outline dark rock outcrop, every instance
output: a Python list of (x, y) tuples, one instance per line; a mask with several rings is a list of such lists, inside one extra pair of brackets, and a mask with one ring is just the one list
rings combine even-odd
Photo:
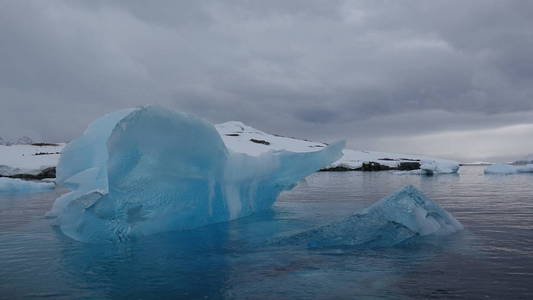
[(391, 170), (396, 169), (385, 165), (380, 164), (376, 162), (366, 162), (362, 164), (362, 171), (378, 171)]
[(263, 140), (262, 140), (251, 138), (250, 141), (255, 143), (267, 145), (270, 145), (270, 142)]
[(322, 169), (318, 171), (379, 171), (398, 170), (407, 171), (420, 169), (420, 163), (415, 161), (405, 161), (399, 162), (398, 166), (392, 167), (378, 163), (379, 162), (370, 161), (372, 162), (364, 162), (360, 168), (348, 168), (343, 166), (339, 166)]
[(47, 143), (40, 142), (36, 143), (33, 143), (30, 145), (35, 146), (59, 146), (59, 144), (51, 143)]
[(54, 167), (50, 167), (45, 169), (44, 169), (39, 173), (35, 175), (33, 174), (13, 174), (15, 175), (4, 176), (0, 175), (0, 177), (4, 177), (15, 178), (26, 180), (40, 180), (48, 178), (55, 178), (56, 176), (56, 168)]
[(333, 171), (337, 172), (352, 171), (361, 171), (361, 168), (355, 169), (349, 168), (342, 166), (337, 166), (335, 167), (325, 168), (318, 170), (321, 172), (326, 172)]
[(36, 156), (41, 155), (48, 155), (61, 154), (61, 152), (40, 152), (32, 154)]
[(398, 166), (397, 170), (403, 170), (407, 171), (420, 169), (421, 164), (419, 163), (421, 162), (410, 161), (408, 162), (400, 162)]

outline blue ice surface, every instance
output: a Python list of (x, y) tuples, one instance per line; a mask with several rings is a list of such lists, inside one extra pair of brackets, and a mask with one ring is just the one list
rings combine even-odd
[(493, 164), (485, 168), (484, 173), (485, 174), (501, 174), (505, 175), (510, 174), (514, 174), (518, 172), (516, 167), (512, 165), (506, 164), (501, 164), (497, 163), (499, 164)]
[(136, 110), (134, 109), (126, 109), (105, 115), (92, 123), (88, 127), (80, 138), (74, 140), (67, 144), (63, 150), (56, 168), (56, 184), (71, 189), (71, 192), (64, 195), (56, 199), (52, 208), (46, 215), (53, 217), (57, 216), (68, 205), (75, 199), (96, 197), (108, 193), (107, 163), (108, 157), (107, 142), (116, 124), (127, 115)]
[(57, 224), (64, 234), (78, 241), (91, 242), (120, 241), (161, 232), (190, 229), (213, 223), (228, 221), (270, 208), (281, 191), (291, 189), (301, 179), (319, 169), (323, 168), (341, 157), (344, 142), (336, 143), (318, 151), (302, 153), (283, 151), (272, 151), (259, 156), (252, 156), (228, 150), (213, 125), (197, 117), (155, 106), (148, 106), (116, 112), (105, 116), (92, 123), (82, 136), (69, 144), (64, 150), (57, 168), (57, 183), (72, 190), (57, 199), (47, 216), (56, 218)]
[(0, 179), (0, 193), (20, 193), (35, 192), (39, 192), (45, 190), (54, 189), (55, 185), (54, 183), (46, 182), (28, 181), (19, 179), (2, 177)]
[(391, 247), (417, 237), (435, 235), (447, 235), (462, 230), (463, 226), (450, 214), (424, 195), (412, 185), (407, 185), (397, 192), (382, 199), (370, 206), (361, 213), (355, 214), (339, 222), (326, 225), (277, 240), (274, 244), (283, 245), (302, 245), (312, 248), (335, 248), (350, 247), (373, 248)]
[(494, 164), (489, 166), (485, 168), (484, 173), (485, 174), (509, 175), (513, 174), (524, 173), (533, 173), (533, 164), (519, 165), (501, 164), (497, 163), (499, 164)]

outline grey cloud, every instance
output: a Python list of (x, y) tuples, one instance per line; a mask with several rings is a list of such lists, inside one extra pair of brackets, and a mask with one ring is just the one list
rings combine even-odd
[(214, 122), (237, 119), (266, 131), (325, 140), (346, 137), (351, 145), (391, 151), (390, 144), (380, 142), (389, 135), (410, 137), (423, 134), (437, 134), (445, 130), (473, 130), (533, 122), (533, 55), (533, 21), (530, 17), (533, 5), (527, 1), (383, 1), (161, 1), (156, 3), (143, 1), (8, 1), (0, 3), (0, 136), (29, 135), (36, 139), (65, 140), (77, 136), (90, 121), (104, 113), (125, 107), (154, 103), (197, 114)]

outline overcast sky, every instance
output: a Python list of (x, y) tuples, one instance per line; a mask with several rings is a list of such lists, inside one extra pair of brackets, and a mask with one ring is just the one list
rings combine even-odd
[(0, 137), (11, 138), (26, 135), (36, 140), (63, 141), (79, 136), (88, 123), (101, 115), (118, 109), (146, 104), (157, 104), (195, 114), (216, 123), (231, 120), (238, 120), (268, 132), (323, 141), (346, 139), (350, 148), (396, 152), (426, 154), (465, 160), (502, 160), (519, 158), (533, 152), (533, 1), (484, 0), (474, 1), (336, 1), (332, 0), (206, 1), (50, 1), (0, 0)]

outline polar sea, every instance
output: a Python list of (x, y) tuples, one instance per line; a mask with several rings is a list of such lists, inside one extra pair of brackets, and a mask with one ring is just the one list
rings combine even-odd
[[(533, 174), (497, 175), (483, 175), (483, 167), (462, 166), (458, 174), (432, 176), (400, 175), (389, 172), (320, 172), (312, 174), (290, 191), (282, 193), (272, 209), (245, 218), (182, 232), (168, 232), (120, 243), (94, 244), (80, 243), (65, 236), (44, 216), (58, 196), (67, 191), (60, 189), (38, 193), (16, 194), (0, 194), (0, 299), (297, 299), (458, 299), (533, 299)], [(408, 184), (412, 184), (456, 217), (465, 226), (464, 230), (452, 236), (427, 238), (390, 248), (374, 249), (331, 249), (313, 250), (300, 247), (276, 246), (269, 242), (278, 238), (336, 221), (358, 212)]]

